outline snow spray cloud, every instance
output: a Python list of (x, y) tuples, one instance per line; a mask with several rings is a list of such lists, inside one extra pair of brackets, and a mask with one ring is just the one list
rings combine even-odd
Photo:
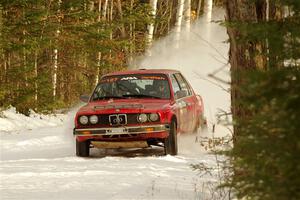
[[(228, 59), (228, 53), (229, 45), (225, 42), (227, 39), (226, 28), (210, 20), (219, 20), (224, 18), (224, 11), (219, 8), (214, 8), (211, 14), (205, 15), (192, 25), (190, 32), (182, 30), (180, 37), (180, 40), (176, 40), (177, 36), (174, 32), (166, 37), (155, 42), (150, 50), (151, 52), (151, 56), (140, 58), (136, 63), (137, 68), (166, 68), (180, 70), (192, 85), (196, 93), (201, 95), (203, 97), (205, 106), (205, 114), (209, 122), (216, 123), (216, 114), (221, 110), (228, 111), (230, 108), (230, 103), (229, 84), (223, 83), (230, 81)], [(215, 78), (211, 78), (211, 73), (219, 79), (223, 80), (222, 83)]]
[[(228, 38), (226, 32), (226, 28), (221, 26), (213, 21), (224, 19), (224, 10), (217, 8), (212, 9), (212, 5), (206, 5), (208, 6), (205, 10), (207, 13), (191, 26), (190, 33), (183, 29), (180, 34), (180, 38), (178, 41), (178, 35), (174, 32), (163, 38), (153, 43), (152, 47), (149, 51), (151, 56), (146, 56), (138, 59), (135, 66), (139, 68), (153, 69), (158, 68), (164, 68), (180, 70), (186, 78), (190, 82), (196, 93), (201, 95), (204, 101), (205, 106), (205, 115), (207, 118), (209, 127), (207, 131), (201, 133), (201, 137), (223, 137), (231, 134), (225, 126), (218, 124), (217, 114), (221, 111), (229, 112), (230, 108), (230, 98), (229, 87), (230, 77), (228, 61), (228, 55), (229, 45), (225, 42)], [(182, 135), (179, 138), (179, 144), (180, 154), (198, 154), (203, 152), (199, 150), (199, 143), (195, 143), (195, 135)], [(213, 123), (214, 125), (215, 132), (212, 132)]]

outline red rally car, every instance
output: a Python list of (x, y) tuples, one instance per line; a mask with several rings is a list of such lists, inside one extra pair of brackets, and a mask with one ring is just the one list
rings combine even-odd
[(206, 123), (203, 116), (203, 105), (202, 98), (198, 95), (196, 95), (190, 85), (180, 72), (175, 70), (154, 69), (148, 70), (143, 69), (139, 70), (125, 71), (108, 74), (102, 77), (91, 96), (80, 96), (81, 100), (88, 103), (80, 108), (76, 115), (74, 133), (76, 137), (76, 156), (88, 157), (90, 153), (90, 148), (94, 147), (101, 148), (145, 148), (151, 145), (163, 146), (166, 154), (177, 155), (178, 151), (177, 144), (177, 134), (196, 131), (202, 124)]

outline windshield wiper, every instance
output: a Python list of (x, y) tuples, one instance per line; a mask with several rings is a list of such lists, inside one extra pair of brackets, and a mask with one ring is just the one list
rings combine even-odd
[(93, 98), (93, 100), (97, 100), (108, 99), (115, 99), (113, 98), (118, 99), (122, 99), (125, 97), (121, 96), (103, 96), (99, 97)]
[(121, 95), (124, 97), (132, 97), (145, 98), (149, 98), (162, 99), (161, 97), (154, 96), (142, 94), (129, 94), (125, 95)]

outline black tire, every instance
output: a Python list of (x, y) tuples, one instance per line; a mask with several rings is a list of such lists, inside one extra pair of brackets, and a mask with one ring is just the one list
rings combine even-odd
[(90, 147), (90, 141), (87, 140), (87, 141), (80, 142), (76, 140), (76, 155), (80, 157), (89, 157)]
[(177, 129), (176, 122), (174, 121), (171, 122), (170, 130), (168, 138), (165, 139), (164, 145), (165, 155), (169, 155), (167, 154), (173, 155), (177, 155), (178, 153), (177, 135)]

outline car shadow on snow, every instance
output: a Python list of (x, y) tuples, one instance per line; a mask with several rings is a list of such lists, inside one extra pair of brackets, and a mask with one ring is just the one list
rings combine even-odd
[(90, 157), (88, 158), (96, 158), (115, 157), (139, 157), (158, 156), (163, 156), (164, 154), (164, 148), (162, 147), (150, 147), (146, 148), (142, 148), (136, 149), (137, 148), (131, 149), (102, 149), (92, 148), (90, 153)]

